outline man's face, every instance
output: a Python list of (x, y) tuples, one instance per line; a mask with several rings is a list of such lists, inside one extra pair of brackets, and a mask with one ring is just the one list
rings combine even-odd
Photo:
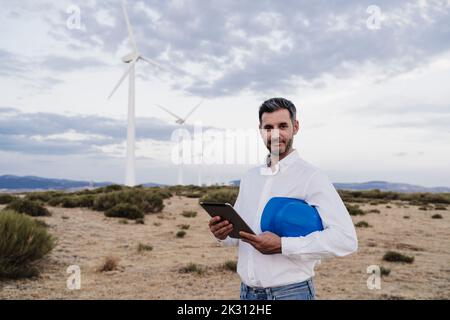
[[(286, 109), (282, 109), (269, 113), (263, 113), (261, 118), (260, 129), (261, 134), (265, 144), (269, 151), (273, 154), (278, 153), (280, 156), (287, 152), (289, 152), (292, 147), (293, 141), (293, 136), (298, 133), (299, 128), (299, 124), (297, 120), (295, 120), (294, 125), (291, 120), (289, 111)], [(278, 143), (271, 143), (272, 135), (276, 136), (275, 129), (277, 129), (279, 136)]]

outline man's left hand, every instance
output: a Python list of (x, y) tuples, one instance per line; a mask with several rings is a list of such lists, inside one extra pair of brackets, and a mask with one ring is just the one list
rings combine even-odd
[(241, 237), (241, 240), (252, 245), (254, 248), (263, 254), (274, 254), (281, 253), (281, 238), (275, 234), (271, 232), (264, 232), (259, 235), (255, 235), (241, 231), (239, 233)]

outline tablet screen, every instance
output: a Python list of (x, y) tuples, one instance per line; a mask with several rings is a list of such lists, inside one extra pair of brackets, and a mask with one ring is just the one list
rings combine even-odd
[(228, 220), (233, 225), (233, 229), (229, 236), (229, 237), (234, 238), (240, 238), (239, 232), (242, 231), (253, 234), (255, 234), (253, 231), (239, 215), (229, 203), (204, 202), (200, 202), (200, 204), (207, 212), (211, 217), (220, 216), (224, 220)]

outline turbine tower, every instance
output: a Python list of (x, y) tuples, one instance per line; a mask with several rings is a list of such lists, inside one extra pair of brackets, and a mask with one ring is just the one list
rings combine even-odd
[[(194, 106), (188, 114), (183, 118), (177, 115), (166, 108), (158, 104), (156, 104), (156, 106), (168, 113), (177, 119), (175, 122), (181, 126), (183, 126), (188, 118), (189, 117), (190, 117), (195, 110), (202, 104), (204, 100), (202, 99), (198, 104)], [(178, 184), (181, 185), (183, 184), (183, 166), (182, 159), (185, 157), (182, 157), (178, 168)], [(199, 181), (201, 181), (201, 177), (200, 175), (199, 177)], [(203, 160), (203, 157), (200, 158)], [(201, 171), (200, 174), (201, 175)]]
[(127, 27), (129, 41), (132, 47), (132, 52), (123, 57), (122, 61), (128, 65), (127, 69), (114, 88), (108, 98), (110, 99), (128, 75), (129, 88), (128, 97), (128, 109), (127, 132), (126, 155), (126, 172), (125, 185), (130, 186), (136, 186), (135, 171), (136, 171), (135, 160), (135, 66), (137, 62), (141, 60), (163, 70), (168, 70), (158, 63), (141, 55), (137, 46), (127, 11), (125, 0), (122, 0), (122, 7), (125, 20)]

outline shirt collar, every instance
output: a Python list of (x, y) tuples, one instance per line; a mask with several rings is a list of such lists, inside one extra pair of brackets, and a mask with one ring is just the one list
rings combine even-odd
[[(275, 166), (279, 168), (276, 168), (276, 171), (278, 171), (278, 169), (280, 169), (282, 170), (286, 168), (291, 164), (298, 160), (299, 158), (298, 150), (294, 149), (288, 155), (278, 162)], [(266, 162), (266, 166), (268, 167), (270, 163), (270, 153), (267, 157)]]

